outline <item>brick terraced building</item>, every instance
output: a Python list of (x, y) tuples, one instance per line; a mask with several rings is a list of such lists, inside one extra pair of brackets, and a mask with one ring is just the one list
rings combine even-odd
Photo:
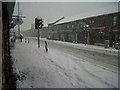
[[(88, 17), (82, 16), (82, 18), (80, 17), (81, 18), (77, 17), (74, 21), (74, 19), (66, 19), (66, 20), (64, 19), (56, 24), (54, 25), (49, 24), (49, 29), (48, 27), (49, 31), (48, 38), (50, 39), (64, 41), (70, 42), (85, 43), (95, 45), (93, 44), (100, 45), (104, 45), (105, 41), (105, 40), (109, 40), (109, 45), (111, 48), (114, 44), (119, 42), (120, 36), (120, 25), (118, 25), (120, 21), (119, 16), (120, 18), (120, 12), (113, 12), (115, 13), (100, 14), (99, 16), (99, 14), (95, 16), (90, 16)], [(88, 27), (86, 28), (83, 26), (88, 25)]]

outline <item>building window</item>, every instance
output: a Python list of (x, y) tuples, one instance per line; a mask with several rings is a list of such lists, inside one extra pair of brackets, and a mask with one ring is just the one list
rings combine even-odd
[(114, 16), (113, 19), (113, 26), (116, 26), (117, 20), (117, 16)]
[(72, 25), (72, 30), (74, 27), (74, 25)]
[(69, 25), (67, 25), (67, 29), (69, 29)]

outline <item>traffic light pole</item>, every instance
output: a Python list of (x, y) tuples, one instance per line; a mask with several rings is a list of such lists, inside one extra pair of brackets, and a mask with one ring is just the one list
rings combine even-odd
[[(18, 40), (20, 43), (20, 25), (18, 25), (18, 38), (19, 36)], [(18, 21), (20, 17), (19, 16), (19, 0), (18, 3)]]
[(41, 30), (43, 26), (43, 22), (42, 18), (37, 17), (36, 19), (35, 17), (35, 28), (38, 29), (38, 48), (40, 48), (40, 28)]
[(40, 39), (39, 28), (38, 29), (38, 49), (40, 46)]

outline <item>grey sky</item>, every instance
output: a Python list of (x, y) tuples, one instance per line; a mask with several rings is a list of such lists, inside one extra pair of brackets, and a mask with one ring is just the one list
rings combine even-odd
[[(52, 22), (64, 16), (64, 17), (68, 17), (84, 13), (92, 11), (96, 11), (98, 9), (104, 8), (102, 9), (105, 10), (105, 8), (109, 8), (110, 10), (115, 9), (119, 8), (118, 7), (118, 4), (114, 2), (75, 2), (77, 3), (71, 2), (20, 2), (20, 10), (23, 12), (21, 13), (27, 17), (24, 20), (24, 22), (21, 27), (21, 31), (27, 30), (31, 28), (31, 24), (34, 23), (34, 18), (37, 16), (41, 16), (43, 18), (44, 22), (45, 26), (46, 25), (50, 22)], [(15, 6), (14, 14), (17, 14), (17, 7), (16, 8)], [(16, 7), (17, 5), (17, 4), (16, 2)]]

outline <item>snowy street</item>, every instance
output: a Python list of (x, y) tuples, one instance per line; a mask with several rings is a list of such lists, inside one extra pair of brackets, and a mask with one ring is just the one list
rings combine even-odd
[[(118, 67), (117, 54), (117, 50), (113, 49), (108, 50), (104, 51), (106, 49), (100, 49), (102, 47), (97, 47), (98, 49), (94, 48), (94, 49), (83, 46), (83, 50), (78, 50), (70, 47), (78, 47), (75, 44), (71, 45), (57, 41), (47, 40), (49, 49), (48, 52), (45, 52), (44, 43), (45, 38), (40, 41), (41, 46), (38, 50), (37, 45), (37, 39), (33, 38), (30, 38), (30, 43), (26, 43), (23, 41), (22, 43), (18, 42), (15, 43), (15, 47), (11, 49), (11, 54), (13, 58), (13, 65), (14, 71), (17, 75), (17, 88), (118, 88)], [(91, 50), (95, 50), (97, 51), (95, 52), (91, 52)], [(89, 49), (89, 51), (86, 50)], [(79, 45), (78, 48), (80, 47)]]

